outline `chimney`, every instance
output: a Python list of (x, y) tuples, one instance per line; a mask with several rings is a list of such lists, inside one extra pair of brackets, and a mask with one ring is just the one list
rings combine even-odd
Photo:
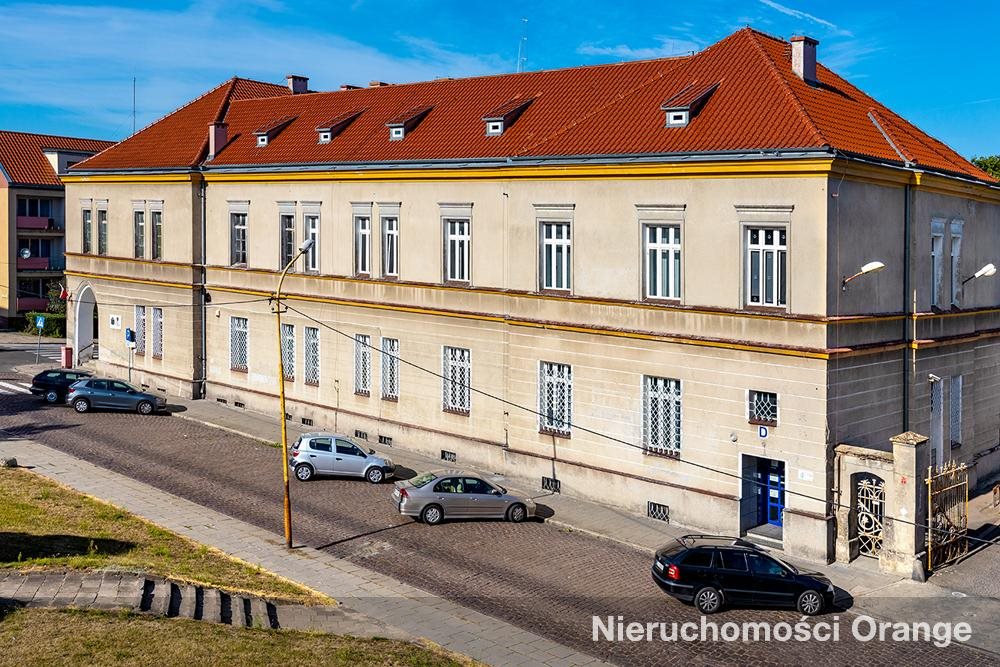
[(816, 83), (816, 48), (819, 42), (811, 37), (805, 36), (795, 36), (791, 38), (792, 54), (792, 69), (795, 74), (808, 83)]
[(370, 88), (379, 87), (389, 86), (390, 84), (386, 82), (375, 80), (369, 82), (369, 86)]
[(308, 92), (308, 77), (291, 74), (287, 74), (286, 78), (289, 90), (294, 94), (299, 94)]
[(360, 86), (349, 84), (343, 84), (339, 87), (341, 91), (354, 90), (359, 89), (362, 87)]
[(224, 122), (214, 122), (209, 124), (209, 143), (207, 160), (212, 160), (216, 155), (226, 144), (228, 140), (228, 133), (227, 135), (228, 125)]

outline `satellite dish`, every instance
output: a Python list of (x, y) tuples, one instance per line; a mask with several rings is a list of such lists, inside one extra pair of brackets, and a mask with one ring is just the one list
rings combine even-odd
[(26, 259), (30, 258), (31, 254), (30, 250), (27, 248), (23, 248), (19, 251), (19, 255), (22, 259)]

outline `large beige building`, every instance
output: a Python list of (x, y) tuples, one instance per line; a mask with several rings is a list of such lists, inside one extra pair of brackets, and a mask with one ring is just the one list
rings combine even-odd
[[(316, 241), (284, 281), (283, 350), (289, 420), (354, 435), (373, 445), (411, 449), (635, 510), (705, 530), (756, 535), (804, 557), (833, 559), (839, 491), (833, 452), (839, 443), (888, 452), (892, 435), (911, 430), (929, 435), (934, 461), (966, 461), (983, 480), (1000, 469), (1000, 281), (975, 272), (1000, 257), (1000, 190), (990, 177), (815, 61), (816, 43), (808, 38), (785, 42), (747, 29), (694, 56), (563, 70), (311, 93), (302, 77), (290, 77), (287, 88), (234, 78), (72, 171), (66, 269), (73, 298), (70, 344), (81, 351), (99, 336), (101, 370), (134, 377), (152, 388), (270, 413), (277, 409), (278, 335), (270, 301), (282, 269), (306, 238)], [(126, 327), (138, 332), (134, 360), (123, 340)], [(843, 281), (876, 260), (885, 268)], [(83, 238), (105, 238), (104, 245), (82, 246)], [(99, 331), (89, 324), (96, 303)]]

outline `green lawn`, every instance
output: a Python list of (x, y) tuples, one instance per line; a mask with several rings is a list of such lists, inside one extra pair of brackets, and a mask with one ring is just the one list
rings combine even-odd
[(182, 619), (170, 619), (127, 613), (64, 610), (22, 609), (8, 614), (0, 623), (0, 665), (35, 666), (186, 665), (311, 665), (440, 667), (462, 667), (476, 664), (463, 658), (454, 657), (437, 648), (397, 641), (357, 639), (310, 633), (240, 628)]
[(81, 569), (116, 568), (153, 574), (234, 591), (307, 603), (332, 604), (333, 600), (293, 582), (168, 531), (116, 507), (80, 493), (22, 469), (0, 469), (0, 568), (29, 569)]

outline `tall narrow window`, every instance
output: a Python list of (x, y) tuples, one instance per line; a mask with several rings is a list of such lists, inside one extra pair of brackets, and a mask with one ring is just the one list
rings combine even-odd
[(281, 347), (283, 378), (287, 381), (294, 381), (295, 377), (295, 332), (294, 325), (283, 323), (281, 325)]
[(160, 360), (163, 356), (163, 309), (154, 307), (152, 310), (152, 357)]
[(371, 268), (370, 264), (371, 260), (370, 256), (371, 252), (371, 220), (370, 216), (363, 216), (359, 215), (354, 217), (355, 231), (355, 273), (362, 275), (370, 274)]
[(151, 258), (154, 260), (161, 260), (163, 257), (163, 249), (162, 244), (163, 240), (162, 229), (162, 210), (150, 210), (150, 216), (152, 236), (151, 243)]
[(309, 272), (318, 272), (320, 268), (319, 266), (320, 248), (320, 218), (318, 214), (306, 214), (303, 219), (305, 232), (305, 240), (312, 240), (313, 242), (309, 250), (304, 254), (305, 264), (305, 270)]
[(647, 225), (644, 230), (645, 252), (646, 296), (650, 298), (667, 299), (679, 299), (681, 279), (681, 246), (680, 227), (675, 225)]
[(133, 210), (133, 217), (134, 245), (134, 257), (139, 258), (143, 258), (145, 249), (145, 212), (142, 210)]
[(572, 419), (572, 371), (569, 365), (541, 361), (539, 368), (539, 428), (542, 432), (565, 436), (570, 435)]
[(959, 221), (952, 221), (950, 224), (950, 243), (951, 295), (950, 304), (956, 307), (960, 305), (961, 277), (960, 269), (961, 261), (961, 247), (963, 232), (963, 222)]
[(98, 250), (98, 255), (108, 255), (108, 213), (107, 209), (98, 208), (97, 213)]
[(135, 350), (135, 355), (144, 355), (146, 350), (146, 310), (145, 306), (136, 305), (134, 308), (134, 323), (135, 341), (136, 345)]
[(471, 353), (469, 349), (444, 346), (443, 351), (442, 369), (443, 381), (443, 407), (444, 411), (469, 414), (471, 409)]
[(786, 229), (747, 228), (747, 279), (747, 304), (780, 307), (786, 305), (787, 257)]
[(355, 334), (355, 394), (370, 396), (371, 376), (371, 357), (370, 336), (361, 334)]
[(467, 219), (446, 218), (444, 222), (445, 232), (445, 277), (447, 281), (462, 282), (470, 282), (471, 236), (471, 221)]
[(943, 413), (944, 403), (944, 380), (938, 380), (931, 383), (930, 406), (930, 434), (929, 449), (930, 465), (937, 466), (944, 464), (944, 417)]
[(567, 222), (542, 222), (541, 227), (541, 289), (558, 290), (571, 290), (571, 225)]
[(932, 221), (931, 226), (931, 277), (932, 281), (931, 290), (931, 305), (934, 307), (940, 307), (941, 303), (941, 295), (943, 272), (944, 234), (944, 221)]
[(314, 327), (304, 327), (304, 380), (306, 384), (319, 386), (320, 382), (320, 348), (319, 329)]
[(248, 370), (248, 322), (247, 318), (232, 316), (230, 319), (230, 363), (231, 370), (245, 372)]
[(280, 262), (279, 269), (283, 269), (292, 261), (296, 254), (295, 217), (294, 213), (281, 213), (279, 217), (280, 249)]
[(230, 264), (234, 266), (247, 266), (247, 213), (237, 212), (230, 212), (231, 250)]
[(384, 216), (381, 218), (382, 230), (382, 271), (383, 277), (396, 278), (399, 276), (398, 252), (399, 246), (399, 219), (395, 216)]
[(383, 338), (381, 342), (381, 372), (382, 398), (389, 400), (398, 400), (399, 392), (399, 340), (392, 338)]
[(92, 209), (86, 208), (81, 211), (82, 229), (82, 252), (88, 254), (92, 252)]
[(679, 455), (681, 444), (681, 389), (680, 380), (646, 376), (643, 379), (643, 445), (646, 450), (669, 455)]
[(950, 387), (950, 439), (952, 448), (961, 447), (963, 440), (962, 428), (963, 416), (963, 375), (958, 375), (951, 378)]

